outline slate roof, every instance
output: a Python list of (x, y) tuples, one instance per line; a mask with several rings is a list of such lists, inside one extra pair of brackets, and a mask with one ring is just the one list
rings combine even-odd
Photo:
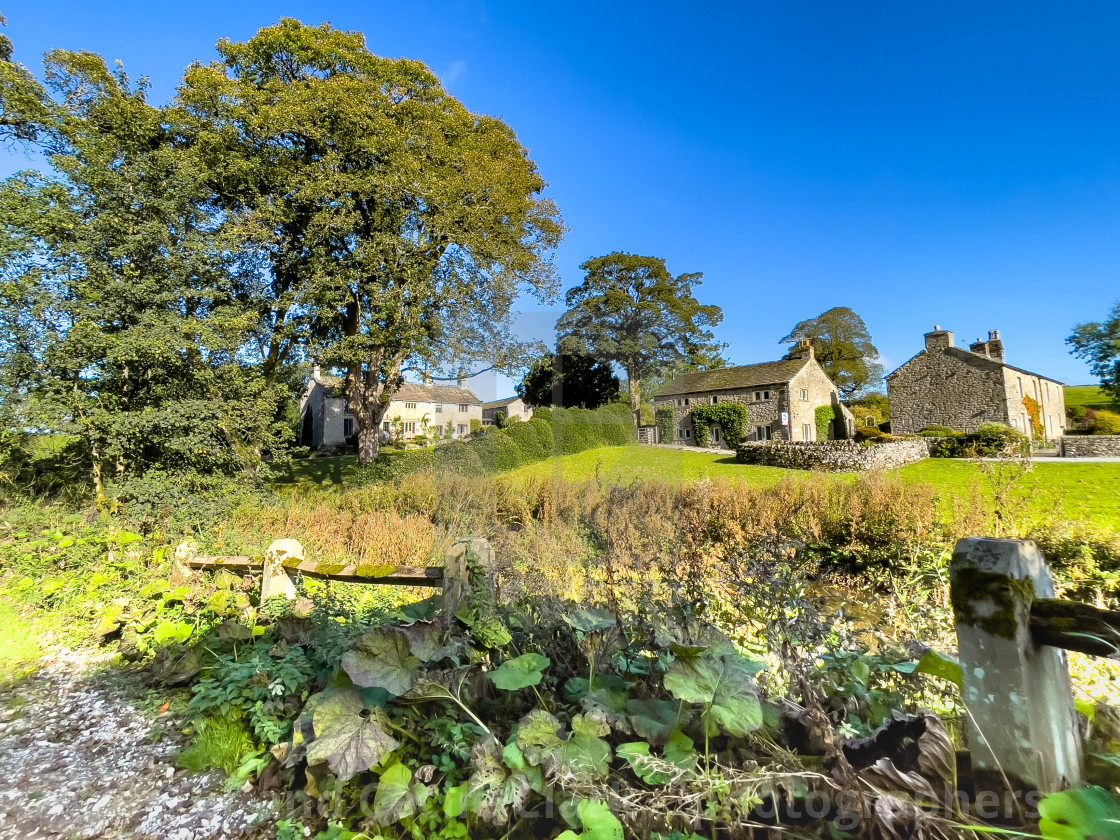
[(502, 408), (500, 407), (507, 406), (521, 398), (516, 395), (503, 399), (494, 400), (482, 403), (483, 409)]
[(458, 386), (410, 383), (406, 382), (393, 395), (392, 400), (449, 404), (462, 404), (481, 405), (480, 400), (471, 389)]
[[(405, 382), (393, 395), (392, 401), (403, 401), (448, 404), (460, 404), (481, 405), (480, 400), (470, 388), (444, 385), (429, 385)], [(344, 380), (340, 377), (321, 375), (317, 380), (325, 389), (330, 398), (345, 399)]]
[(808, 359), (801, 358), (718, 369), (680, 375), (658, 393), (655, 397), (670, 396), (745, 388), (786, 383), (792, 380), (808, 363)]
[[(1005, 368), (1064, 386), (1062, 382), (1047, 376), (1008, 364), (977, 353), (954, 346), (941, 351), (972, 365), (988, 369)], [(890, 379), (915, 360), (928, 352), (927, 350), (922, 350), (890, 373), (886, 375), (885, 379)]]

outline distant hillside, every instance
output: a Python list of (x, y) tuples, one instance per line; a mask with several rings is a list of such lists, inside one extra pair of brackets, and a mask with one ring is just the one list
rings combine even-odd
[(1095, 410), (1120, 410), (1120, 405), (1098, 386), (1094, 385), (1084, 385), (1082, 386), (1066, 386), (1065, 391), (1065, 399), (1067, 407), (1079, 406)]

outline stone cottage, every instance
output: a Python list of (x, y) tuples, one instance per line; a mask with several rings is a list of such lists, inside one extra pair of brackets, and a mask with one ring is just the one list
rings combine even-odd
[(925, 349), (886, 377), (891, 411), (891, 430), (893, 434), (910, 434), (931, 426), (942, 426), (970, 433), (984, 423), (1002, 423), (1027, 434), (1038, 424), (1045, 439), (1056, 440), (1062, 436), (1065, 426), (1064, 386), (1059, 381), (1006, 364), (1004, 346), (998, 330), (990, 331), (986, 341), (977, 340), (966, 350), (955, 346), (953, 333), (938, 327), (925, 335)]
[[(470, 433), (472, 419), (481, 427), (482, 403), (460, 378), (457, 385), (436, 385), (429, 383), (404, 383), (393, 396), (383, 420), (381, 434), (383, 440), (387, 440), (398, 431), (402, 439), (409, 439), (421, 434), (431, 434), (438, 425), (445, 433), (449, 427), (452, 437), (464, 437)], [(345, 445), (347, 439), (357, 432), (356, 421), (347, 406), (341, 377), (324, 376), (316, 364), (301, 403), (301, 445), (314, 449), (328, 449)]]
[[(674, 409), (674, 440), (661, 440), (662, 443), (694, 444), (691, 410), (694, 406), (733, 402), (745, 405), (749, 410), (748, 440), (812, 441), (817, 439), (816, 408), (832, 405), (836, 417), (830, 428), (830, 437), (849, 437), (853, 427), (852, 414), (841, 404), (838, 390), (817, 361), (810, 342), (802, 342), (785, 360), (684, 374), (677, 377), (654, 397), (655, 412), (667, 406)], [(711, 428), (711, 447), (727, 448), (722, 431), (717, 425)]]
[(533, 408), (524, 402), (520, 397), (513, 396), (505, 399), (489, 401), (482, 404), (482, 422), (484, 426), (494, 425), (495, 419), (495, 414), (499, 411), (503, 412), (506, 418), (513, 420), (528, 421), (533, 417)]

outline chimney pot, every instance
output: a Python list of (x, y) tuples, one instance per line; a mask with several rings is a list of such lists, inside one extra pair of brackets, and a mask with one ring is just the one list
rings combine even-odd
[(314, 364), (312, 371), (312, 379), (318, 382), (321, 378), (321, 368), (319, 364)]

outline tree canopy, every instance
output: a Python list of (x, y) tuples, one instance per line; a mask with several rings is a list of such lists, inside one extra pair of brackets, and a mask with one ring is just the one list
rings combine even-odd
[(668, 367), (691, 362), (721, 349), (710, 330), (722, 321), (722, 311), (718, 306), (700, 304), (693, 295), (693, 287), (700, 285), (701, 273), (671, 275), (663, 259), (617, 252), (589, 260), (581, 266), (586, 278), (580, 285), (568, 291), (566, 297), (567, 310), (557, 322), (558, 348), (561, 352), (585, 354), (620, 365), (626, 374), (631, 408), (636, 426), (640, 422), (641, 384), (644, 379)]
[[(151, 467), (207, 473), (257, 468), (263, 451), (276, 442), (277, 400), (244, 363), (239, 352), (252, 325), (237, 302), (238, 250), (221, 219), (208, 206), (203, 169), (195, 151), (177, 141), (173, 110), (148, 105), (143, 84), (132, 84), (122, 70), (111, 71), (98, 55), (57, 51), (46, 56), (46, 80), (38, 106), (28, 105), (29, 87), (2, 107), (5, 115), (18, 111), (28, 118), (15, 138), (46, 141), (52, 172), (21, 172), (0, 185), (0, 378), (8, 420), (18, 428), (70, 433), (82, 441), (99, 494), (106, 468), (116, 482), (138, 476)], [(19, 86), (4, 86), (5, 97)], [(7, 80), (21, 78), (9, 68)]]
[(1103, 388), (1113, 395), (1115, 399), (1120, 400), (1120, 302), (1117, 302), (1104, 320), (1099, 322), (1088, 322), (1077, 325), (1072, 335), (1067, 339), (1067, 343), (1073, 347), (1072, 353), (1077, 357), (1087, 361), (1094, 376), (1098, 377)]
[(553, 202), (540, 196), (546, 185), (511, 129), (501, 121), (470, 113), (421, 62), (380, 58), (367, 51), (363, 35), (284, 20), (245, 43), (220, 42), (218, 63), (188, 69), (178, 100), (193, 119), (194, 140), (207, 156), (220, 204), (255, 242), (266, 263), (256, 288), (243, 298), (258, 309), (258, 338), (265, 375), (305, 348), (325, 365), (344, 370), (347, 399), (358, 426), (360, 462), (377, 459), (379, 426), (408, 366), (448, 369), (486, 361), (499, 367), (524, 357), (511, 331), (511, 306), (524, 289), (546, 300), (557, 288), (547, 255), (560, 239), (564, 228)]
[(566, 408), (581, 407), (591, 409), (601, 407), (619, 394), (619, 379), (612, 371), (610, 363), (596, 360), (592, 357), (576, 354), (552, 354), (538, 360), (531, 368), (517, 388), (518, 395), (527, 403), (535, 407), (548, 407), (554, 405)]
[(882, 388), (883, 366), (878, 362), (879, 353), (872, 342), (870, 334), (862, 318), (849, 307), (835, 307), (814, 318), (800, 322), (778, 343), (795, 345), (807, 339), (812, 343), (816, 359), (845, 398)]

